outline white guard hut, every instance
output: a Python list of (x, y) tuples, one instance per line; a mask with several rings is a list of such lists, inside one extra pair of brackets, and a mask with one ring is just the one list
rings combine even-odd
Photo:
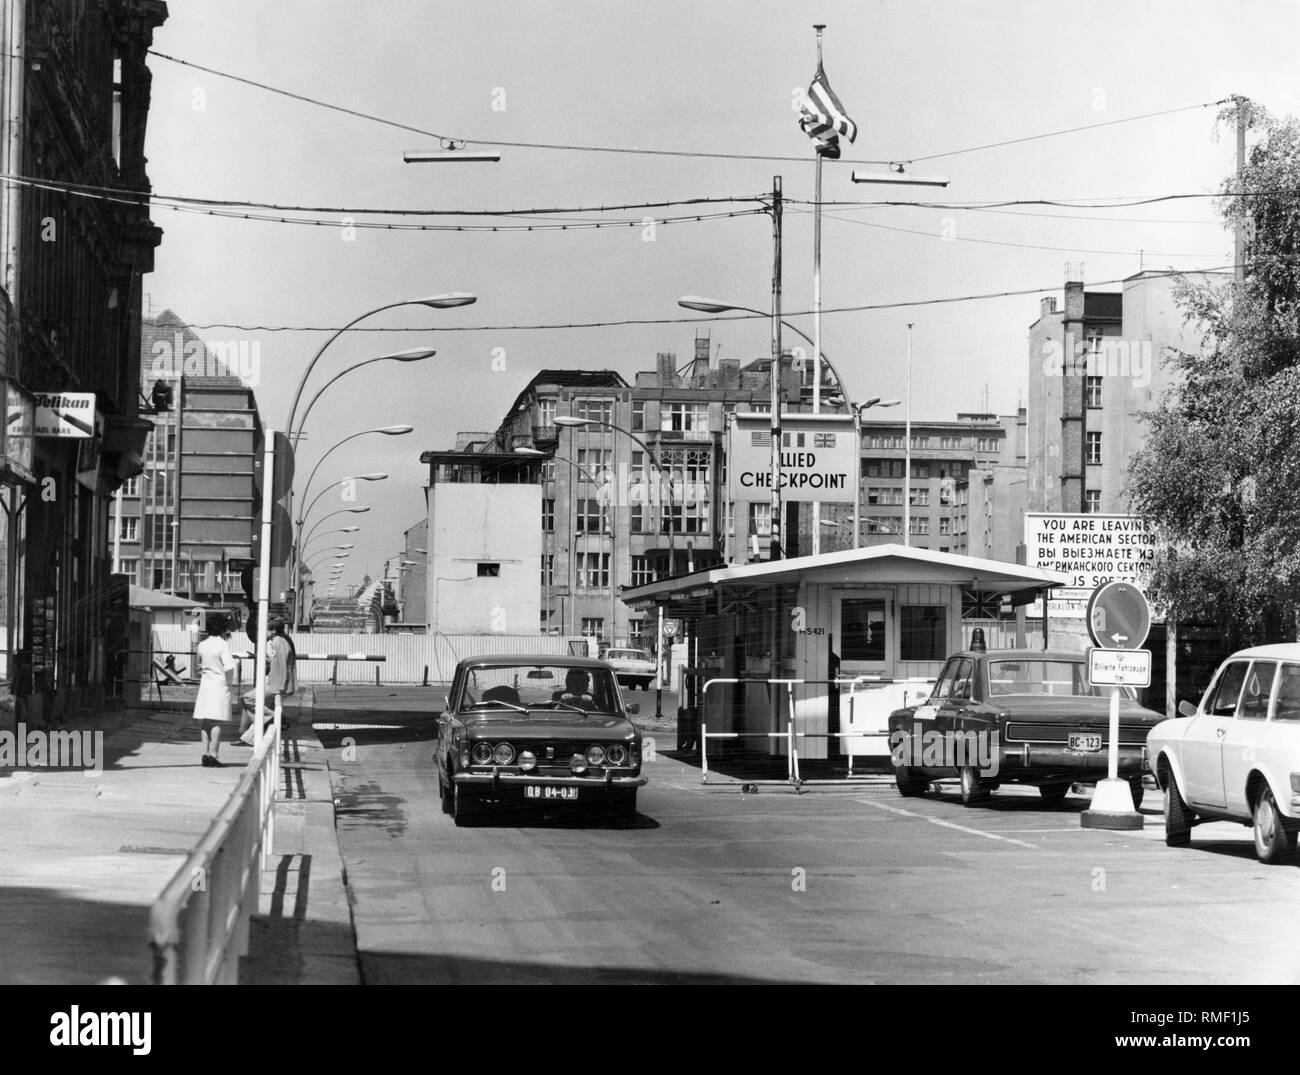
[[(744, 680), (712, 687), (694, 706), (710, 732), (739, 732), (741, 736), (708, 746), (711, 755), (723, 744), (737, 751), (785, 754), (792, 717), (799, 757), (808, 760), (889, 754), (884, 732), (888, 713), (928, 692), (948, 654), (963, 648), (963, 607), (995, 608), (1004, 598), (1025, 605), (1068, 581), (1057, 573), (1004, 562), (887, 544), (866, 548), (739, 566), (725, 566), (622, 590), (623, 600), (631, 607), (683, 621), (695, 684), (708, 679)], [(772, 680), (801, 680), (787, 687)]]

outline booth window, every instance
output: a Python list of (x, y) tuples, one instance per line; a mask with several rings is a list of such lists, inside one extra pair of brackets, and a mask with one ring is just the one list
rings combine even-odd
[(846, 599), (841, 602), (842, 661), (884, 662), (886, 648), (885, 601), (876, 599)]
[(912, 661), (940, 661), (945, 658), (947, 646), (947, 609), (943, 606), (932, 605), (916, 606), (903, 605), (900, 610), (900, 660), (905, 662)]

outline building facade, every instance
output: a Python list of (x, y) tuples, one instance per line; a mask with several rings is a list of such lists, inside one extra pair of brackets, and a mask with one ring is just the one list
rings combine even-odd
[[(39, 709), (27, 717), (59, 719), (58, 707), (95, 701), (105, 680), (110, 654), (125, 636), (125, 601), (111, 577), (109, 507), (115, 487), (139, 471), (148, 424), (138, 418), (142, 283), (162, 234), (149, 218), (148, 201), (129, 196), (149, 193), (144, 146), (150, 91), (147, 51), (168, 10), (160, 0), (0, 0), (0, 168), (6, 175), (41, 181), (41, 185), (10, 178), (0, 195), (0, 247), (4, 248), (0, 327), (0, 373), (6, 384), (6, 433), (3, 458), (7, 555), (5, 616), (12, 692)], [(61, 427), (38, 426), (40, 411), (65, 412), (73, 400), (82, 417)]]
[(135, 584), (198, 601), (210, 607), (244, 608), (239, 569), (252, 557), (254, 523), (260, 507), (255, 490), (256, 447), (261, 427), (254, 391), (238, 377), (170, 310), (145, 320), (140, 359), (143, 383), (152, 386), (151, 397), (157, 404), (167, 397), (167, 406), (157, 408), (145, 449), (143, 473), (124, 484), (116, 514), (115, 555), (119, 570)]
[[(1042, 298), (1039, 318), (1029, 327), (1028, 346), (1027, 510), (1037, 512), (1129, 513), (1125, 481), (1128, 463), (1144, 442), (1144, 428), (1137, 415), (1153, 408), (1172, 380), (1165, 361), (1171, 351), (1199, 351), (1200, 339), (1174, 300), (1175, 277), (1147, 271), (1124, 280), (1121, 293), (1085, 291), (1080, 266), (1068, 272), (1061, 308), (1054, 297)], [(1195, 282), (1231, 282), (1231, 274), (1187, 274)]]

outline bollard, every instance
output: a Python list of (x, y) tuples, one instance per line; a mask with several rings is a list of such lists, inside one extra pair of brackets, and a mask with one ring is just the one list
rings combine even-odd
[(423, 686), (426, 687), (429, 685), (429, 666), (425, 665), (423, 671)]
[(376, 687), (380, 686), (380, 669), (376, 663), (375, 670), (375, 683)]

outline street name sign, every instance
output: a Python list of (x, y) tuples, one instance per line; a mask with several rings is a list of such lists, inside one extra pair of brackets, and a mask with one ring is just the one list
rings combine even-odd
[(1150, 686), (1152, 662), (1151, 651), (1145, 650), (1090, 648), (1088, 652), (1089, 681), (1095, 686), (1123, 686), (1145, 688)]

